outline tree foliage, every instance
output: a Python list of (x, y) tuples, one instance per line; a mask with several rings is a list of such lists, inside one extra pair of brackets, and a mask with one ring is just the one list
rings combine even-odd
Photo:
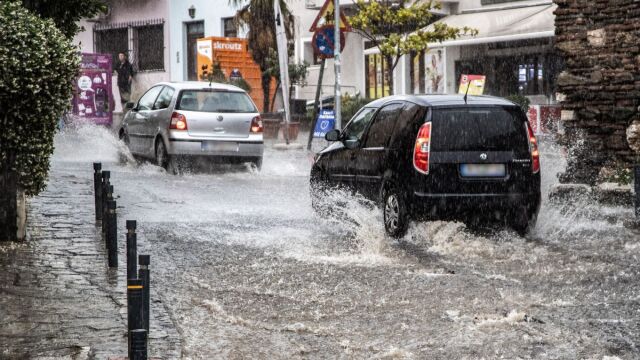
[(22, 6), (44, 19), (51, 19), (67, 38), (71, 38), (83, 29), (77, 23), (84, 18), (92, 18), (99, 13), (107, 11), (107, 6), (103, 0), (22, 0)]
[[(248, 27), (247, 37), (248, 45), (253, 59), (259, 66), (262, 72), (262, 85), (264, 97), (264, 106), (265, 112), (269, 107), (269, 96), (271, 80), (271, 76), (267, 71), (269, 67), (269, 61), (268, 61), (270, 50), (277, 48), (276, 41), (274, 6), (274, 0), (234, 0), (230, 0), (231, 4), (239, 8), (235, 17), (236, 24), (240, 27)], [(275, 0), (280, 2), (281, 11), (284, 16), (285, 27), (288, 39), (292, 38), (294, 27), (294, 18), (286, 4), (286, 0)]]
[(53, 151), (53, 139), (58, 119), (69, 106), (72, 93), (72, 83), (77, 74), (80, 60), (76, 49), (69, 40), (54, 24), (52, 20), (43, 20), (24, 9), (18, 1), (0, 1), (0, 72), (0, 161), (0, 176), (13, 172), (18, 174), (18, 182), (28, 195), (36, 195), (45, 187), (49, 166), (49, 158)]
[(440, 2), (434, 1), (422, 1), (408, 2), (404, 1), (394, 2), (387, 0), (355, 0), (356, 12), (353, 16), (349, 17), (350, 24), (355, 31), (374, 44), (388, 63), (389, 78), (392, 79), (393, 70), (402, 56), (427, 49), (429, 43), (435, 43), (453, 39), (465, 34), (476, 35), (477, 31), (466, 26), (462, 28), (452, 27), (444, 23), (434, 23), (436, 16), (432, 11), (441, 8)]

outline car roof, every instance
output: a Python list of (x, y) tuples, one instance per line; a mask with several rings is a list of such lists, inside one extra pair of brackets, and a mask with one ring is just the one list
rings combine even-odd
[(380, 107), (395, 101), (406, 101), (415, 103), (419, 105), (432, 107), (445, 106), (483, 105), (516, 106), (514, 103), (503, 98), (483, 95), (479, 96), (468, 95), (466, 103), (465, 104), (464, 95), (432, 94), (420, 94), (418, 95), (394, 95), (375, 100), (367, 104), (366, 107)]
[(214, 82), (210, 83), (205, 81), (185, 81), (181, 82), (161, 82), (154, 85), (167, 85), (177, 90), (192, 90), (209, 89), (234, 91), (238, 91), (245, 92), (244, 90), (238, 87), (232, 85)]

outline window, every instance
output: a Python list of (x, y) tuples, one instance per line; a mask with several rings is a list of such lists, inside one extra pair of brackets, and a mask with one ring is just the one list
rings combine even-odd
[(134, 42), (134, 47), (137, 51), (136, 52), (137, 67), (139, 71), (160, 70), (164, 70), (164, 40), (163, 25), (156, 25), (136, 27), (135, 30), (137, 36)]
[(168, 86), (165, 86), (163, 90), (160, 93), (155, 103), (153, 108), (156, 109), (164, 109), (168, 108), (171, 102), (174, 93), (174, 89)]
[(527, 61), (525, 64), (519, 64), (518, 69), (518, 88), (520, 93), (526, 95), (535, 95), (545, 93), (543, 92), (544, 84), (544, 67), (542, 63), (540, 63), (538, 57), (536, 56)]
[(128, 54), (129, 47), (128, 40), (128, 28), (118, 28), (116, 29), (111, 29), (99, 30), (94, 32), (95, 50), (97, 53), (104, 54), (112, 54), (112, 64), (118, 64), (118, 55), (121, 51)]
[(520, 153), (528, 151), (528, 142), (524, 125), (524, 115), (518, 114), (516, 109), (509, 109), (497, 107), (483, 108), (467, 107), (463, 108), (437, 109), (433, 111), (433, 131), (431, 147), (432, 151), (480, 151), (484, 150), (505, 151), (516, 151)]
[(344, 131), (345, 133), (345, 137), (350, 140), (361, 140), (366, 129), (372, 118), (372, 117), (376, 110), (375, 108), (364, 108), (358, 112), (347, 125)]
[(118, 53), (122, 52), (129, 55), (129, 60), (135, 69), (141, 71), (160, 71), (164, 70), (164, 53), (165, 49), (164, 40), (164, 19), (152, 19), (147, 20), (123, 23), (107, 24), (101, 24), (99, 23), (94, 26), (94, 51), (98, 53), (104, 53), (112, 55), (114, 67), (118, 62)]
[(163, 87), (161, 86), (155, 86), (147, 91), (140, 99), (138, 102), (137, 110), (151, 110), (155, 101)]
[(226, 37), (237, 37), (238, 35), (237, 29), (233, 17), (228, 17), (230, 18), (222, 18), (223, 30), (223, 35)]
[(379, 111), (375, 118), (375, 119), (368, 132), (365, 147), (371, 148), (376, 147), (387, 147), (390, 138), (393, 132), (394, 126), (403, 108), (403, 104), (396, 103), (396, 104), (387, 105)]
[(312, 44), (311, 41), (305, 41), (303, 44), (303, 60), (310, 64), (315, 65), (317, 65), (321, 63), (321, 61), (320, 57), (316, 55)]
[(181, 92), (178, 109), (192, 111), (210, 112), (233, 113), (253, 113), (258, 112), (252, 101), (246, 93), (242, 92), (220, 91), (214, 91), (206, 90), (185, 90)]
[(421, 94), (425, 93), (425, 54), (424, 50), (419, 52), (412, 52), (410, 55), (411, 63), (410, 70), (410, 74), (411, 86), (410, 93), (415, 94)]
[(370, 98), (374, 99), (390, 95), (389, 81), (386, 62), (380, 54), (370, 54), (365, 56), (365, 77), (366, 95)]

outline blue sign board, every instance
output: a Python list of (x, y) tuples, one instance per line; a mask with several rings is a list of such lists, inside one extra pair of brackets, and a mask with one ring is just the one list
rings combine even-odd
[(335, 125), (335, 115), (333, 110), (321, 110), (321, 111), (317, 118), (313, 136), (323, 138), (330, 130), (334, 129)]
[[(324, 26), (316, 30), (312, 38), (312, 45), (314, 49), (315, 54), (322, 58), (331, 58), (334, 56), (335, 42), (335, 30), (333, 26)], [(344, 31), (340, 31), (341, 51), (344, 49), (345, 39)]]

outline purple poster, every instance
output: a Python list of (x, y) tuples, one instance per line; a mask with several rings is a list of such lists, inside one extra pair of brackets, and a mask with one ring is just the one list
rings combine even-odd
[(110, 126), (112, 123), (112, 115), (114, 107), (114, 103), (112, 93), (112, 59), (110, 54), (104, 54), (82, 53), (82, 58), (79, 75), (74, 85), (73, 112), (75, 116), (80, 122), (84, 122)]

